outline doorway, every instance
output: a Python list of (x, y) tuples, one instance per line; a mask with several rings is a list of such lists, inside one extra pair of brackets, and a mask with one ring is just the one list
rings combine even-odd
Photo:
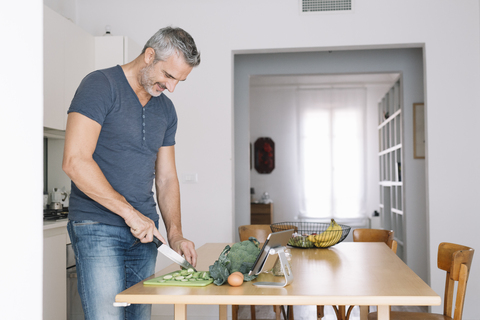
[[(252, 93), (251, 84), (258, 80), (266, 80), (261, 77), (303, 76), (307, 77), (320, 76), (328, 76), (402, 73), (403, 80), (406, 85), (404, 89), (405, 122), (404, 133), (405, 149), (409, 150), (413, 140), (411, 126), (412, 112), (411, 107), (414, 103), (423, 102), (423, 48), (406, 48), (400, 49), (353, 50), (337, 51), (298, 52), (278, 53), (239, 53), (234, 55), (234, 88), (235, 166), (235, 219), (234, 232), (240, 225), (249, 224), (251, 175), (250, 160), (250, 106)], [(414, 239), (425, 238), (424, 245), (417, 242), (405, 250), (405, 261), (415, 261), (414, 271), (424, 279), (427, 279), (427, 261), (428, 251), (426, 245), (425, 162), (413, 162), (407, 150), (404, 169), (406, 185), (409, 178), (409, 172), (415, 172), (412, 182), (405, 189), (405, 198), (411, 200), (412, 206), (405, 204), (405, 211), (411, 214), (406, 221), (407, 239), (409, 233), (415, 234)], [(273, 115), (264, 121), (272, 121)], [(276, 163), (277, 169), (280, 160), (278, 157)], [(377, 186), (376, 197), (380, 197)], [(274, 222), (280, 222), (276, 218), (274, 213)]]

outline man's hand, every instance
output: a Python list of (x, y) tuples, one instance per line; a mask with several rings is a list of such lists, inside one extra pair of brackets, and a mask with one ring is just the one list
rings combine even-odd
[(158, 239), (164, 243), (166, 243), (165, 239), (161, 235), (155, 225), (154, 221), (140, 213), (140, 212), (134, 209), (129, 216), (125, 221), (130, 228), (132, 235), (137, 238), (143, 243), (148, 243), (153, 241), (153, 235), (155, 235)]
[(195, 246), (193, 242), (187, 239), (186, 239), (181, 235), (177, 235), (173, 236), (169, 236), (169, 243), (171, 248), (179, 254), (181, 255), (183, 254), (186, 260), (194, 267), (196, 267), (197, 259), (197, 254), (195, 250)]

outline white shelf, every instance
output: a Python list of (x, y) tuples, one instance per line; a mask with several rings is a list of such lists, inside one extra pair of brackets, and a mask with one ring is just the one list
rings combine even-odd
[[(405, 234), (403, 189), (404, 183), (402, 180), (403, 176), (404, 168), (402, 168), (403, 161), (402, 142), (402, 111), (401, 104), (400, 83), (398, 80), (384, 96), (379, 103), (378, 115), (379, 149), (378, 155), (379, 159), (379, 180), (380, 202), (379, 207), (382, 229), (394, 230), (394, 237), (398, 244), (397, 253), (400, 258), (403, 258), (403, 254), (405, 250), (404, 232)], [(389, 116), (385, 120), (385, 113)]]
[(386, 124), (390, 122), (401, 113), (401, 110), (397, 110), (394, 114), (390, 116), (378, 126), (378, 130), (379, 129), (383, 128)]
[(381, 186), (387, 187), (396, 186), (403, 186), (403, 182), (399, 181), (401, 182), (395, 181), (390, 181), (384, 180), (386, 181), (380, 181), (379, 184)]
[(384, 150), (380, 152), (379, 151), (379, 156), (387, 154), (393, 152), (402, 148), (402, 144), (397, 144), (399, 145), (396, 145), (388, 149)]
[(403, 215), (403, 211), (402, 210), (394, 209), (396, 208), (391, 208), (391, 211), (397, 214), (402, 215)]

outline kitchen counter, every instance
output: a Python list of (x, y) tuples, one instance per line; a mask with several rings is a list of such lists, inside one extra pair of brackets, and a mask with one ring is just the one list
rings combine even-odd
[(48, 220), (43, 222), (43, 230), (55, 229), (56, 228), (66, 227), (68, 222), (68, 219), (61, 219), (59, 220)]
[(56, 220), (47, 220), (43, 222), (43, 228), (44, 238), (49, 237), (61, 235), (65, 238), (64, 244), (69, 244), (71, 243), (70, 238), (68, 234), (67, 227), (68, 220), (69, 219), (65, 218), (64, 219)]

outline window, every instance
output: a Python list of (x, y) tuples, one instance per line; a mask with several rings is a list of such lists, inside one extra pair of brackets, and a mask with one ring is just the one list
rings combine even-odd
[(365, 196), (366, 192), (365, 171), (365, 131), (364, 127), (365, 119), (366, 93), (365, 89), (360, 88), (348, 89), (299, 89), (297, 97), (300, 174), (300, 212), (301, 218), (355, 218), (364, 217), (366, 213), (366, 203)]

